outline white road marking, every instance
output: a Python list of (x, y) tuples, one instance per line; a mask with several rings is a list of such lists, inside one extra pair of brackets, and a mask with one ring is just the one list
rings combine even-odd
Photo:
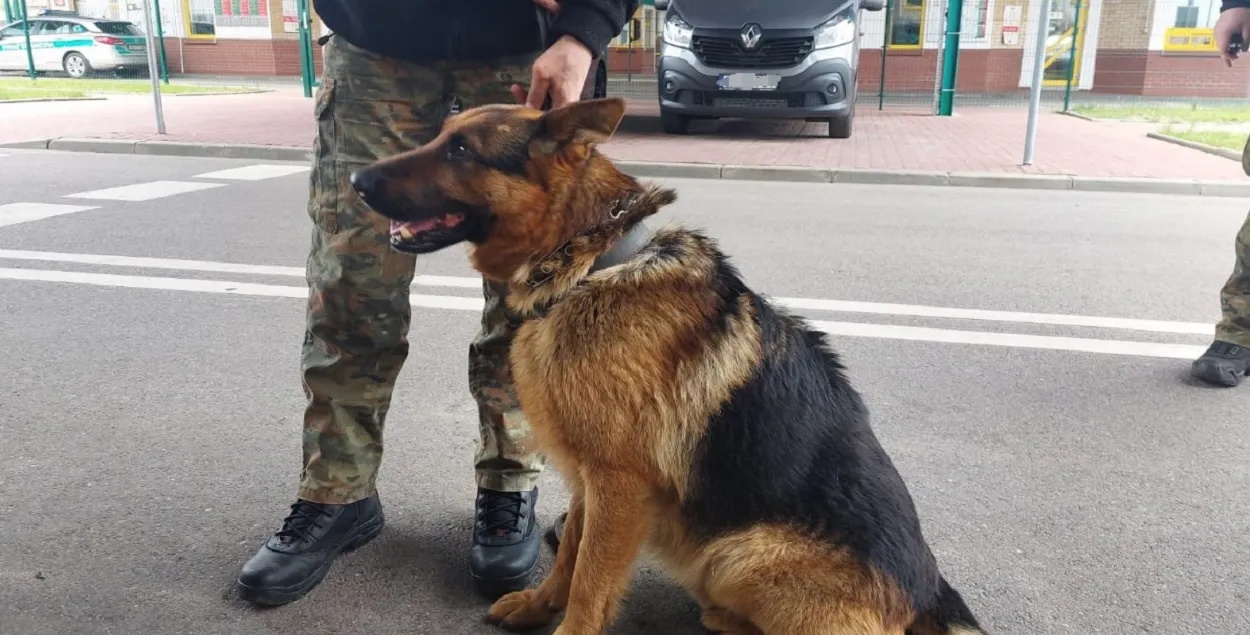
[(310, 171), (310, 166), (271, 164), (254, 165), (215, 171), (197, 175), (191, 178), (225, 179), (229, 180), (256, 181), (290, 175)]
[[(814, 327), (832, 335), (917, 341), (1055, 350), (1192, 360), (1205, 352), (1207, 346), (1101, 339), (966, 331), (921, 327), (809, 320)], [(1209, 334), (1214, 332), (1208, 327)]]
[[(305, 269), (301, 267), (262, 265), (253, 265), (207, 261), (107, 255), (66, 253), (0, 249), (0, 259), (6, 259), (123, 267), (240, 274), (296, 277), (303, 278), (306, 274)], [(475, 289), (481, 289), (482, 284), (479, 278), (429, 275), (416, 275), (413, 285)]]
[(1213, 325), (1205, 323), (1175, 322), (1142, 319), (983, 310), (882, 303), (796, 298), (772, 298), (778, 303), (792, 308), (836, 312), (883, 314), (903, 316), (957, 319), (1119, 329), (1167, 333), (1213, 335)]
[[(1206, 346), (1067, 337), (1011, 334), (834, 321), (809, 321), (814, 327), (834, 335), (887, 339), (996, 346), (1177, 359), (1193, 359), (1202, 354)], [(307, 287), (274, 285), (215, 280), (204, 280), (26, 269), (0, 268), (0, 279), (85, 284), (98, 286), (227, 294), (265, 297), (308, 298)], [(412, 294), (411, 303), (415, 307), (480, 311), (483, 305), (481, 298)]]
[(89, 210), (98, 209), (98, 206), (70, 205), (62, 204), (33, 203), (20, 202), (0, 205), (0, 227), (40, 220), (56, 216)]
[(223, 187), (225, 183), (213, 183), (178, 181), (154, 181), (138, 184), (71, 194), (65, 198), (97, 199), (136, 202), (145, 201), (212, 188)]
[[(1213, 324), (1197, 322), (1178, 322), (1125, 318), (985, 310), (882, 303), (780, 297), (770, 298), (781, 305), (796, 309), (903, 316), (1101, 328), (1178, 334), (1209, 335), (1213, 334)], [(300, 267), (253, 265), (207, 261), (0, 249), (0, 259), (71, 263), (91, 265), (272, 276), (305, 277), (305, 269)], [(413, 285), (419, 286), (481, 289), (481, 279), (470, 277), (416, 275)]]

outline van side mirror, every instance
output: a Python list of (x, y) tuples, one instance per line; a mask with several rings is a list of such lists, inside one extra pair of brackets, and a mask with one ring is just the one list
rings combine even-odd
[(868, 11), (879, 11), (884, 10), (885, 0), (860, 0), (859, 5), (861, 9)]
[(653, 5), (655, 10), (660, 11), (666, 11), (669, 9), (670, 1), (668, 0), (653, 0)]

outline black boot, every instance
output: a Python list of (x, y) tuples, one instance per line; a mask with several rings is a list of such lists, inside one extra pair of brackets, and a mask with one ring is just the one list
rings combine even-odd
[(1193, 362), (1191, 372), (1193, 376), (1207, 383), (1227, 387), (1237, 387), (1250, 368), (1250, 349), (1230, 343), (1216, 340), (1203, 355)]
[(540, 555), (540, 529), (534, 513), (538, 495), (537, 489), (519, 493), (508, 493), (479, 488), (476, 503), (476, 519), (470, 556), (470, 568), (478, 592), (493, 599), (506, 593), (526, 588), (537, 569)]
[(564, 526), (567, 519), (568, 511), (562, 513), (548, 530), (545, 536), (549, 545), (553, 552), (558, 552), (563, 535)]
[(379, 496), (375, 493), (371, 497), (346, 505), (324, 505), (301, 500), (291, 506), (291, 512), (284, 520), (282, 528), (245, 564), (237, 582), (238, 594), (243, 599), (259, 605), (282, 605), (301, 598), (323, 580), (338, 554), (352, 551), (368, 543), (380, 533), (385, 522)]

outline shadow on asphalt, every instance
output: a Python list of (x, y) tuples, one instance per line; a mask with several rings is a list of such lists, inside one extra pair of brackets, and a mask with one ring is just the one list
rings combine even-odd
[[(324, 582), (304, 599), (284, 607), (256, 608), (239, 599), (233, 590), (234, 578), (222, 581), (227, 588), (222, 589), (227, 611), (235, 614), (231, 620), (257, 621), (279, 631), (310, 622), (326, 626), (347, 626), (352, 620), (334, 624), (350, 613), (372, 614), (391, 627), (399, 620), (448, 633), (492, 634), (508, 632), (483, 622), (490, 603), (475, 592), (468, 574), (464, 547), (451, 544), (450, 538), (468, 535), (470, 523), (389, 522), (381, 537), (356, 552), (340, 557)], [(684, 591), (649, 562), (638, 566), (610, 635), (703, 635), (697, 604)], [(537, 586), (553, 564), (553, 553), (544, 543), (541, 569), (530, 586)], [(559, 624), (559, 616), (550, 626), (530, 631), (536, 635), (552, 633)], [(395, 613), (407, 614), (400, 619)]]

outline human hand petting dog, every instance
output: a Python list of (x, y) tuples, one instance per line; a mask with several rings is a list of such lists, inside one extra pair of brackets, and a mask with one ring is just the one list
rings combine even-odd
[[(532, 68), (532, 77), (528, 92), (520, 85), (512, 85), (512, 92), (518, 102), (535, 109), (541, 109), (548, 94), (552, 100), (552, 107), (558, 108), (578, 100), (584, 86), (593, 56), (590, 50), (578, 40), (567, 35), (560, 38), (539, 57), (535, 61)], [(551, 0), (534, 0), (538, 2)]]
[[(578, 100), (586, 80), (593, 54), (586, 46), (576, 39), (566, 35), (560, 38), (535, 61), (532, 68), (532, 77), (528, 92), (524, 87), (515, 84), (510, 88), (518, 103), (540, 110), (549, 94), (555, 109)], [(559, 13), (559, 0), (532, 0), (535, 4), (552, 13)]]
[(1240, 35), (1242, 40), (1241, 47), (1250, 46), (1250, 8), (1244, 7), (1236, 7), (1224, 10), (1220, 15), (1213, 29), (1217, 47), (1227, 66), (1231, 67), (1233, 62), (1238, 56), (1238, 52), (1229, 50), (1234, 36)]

